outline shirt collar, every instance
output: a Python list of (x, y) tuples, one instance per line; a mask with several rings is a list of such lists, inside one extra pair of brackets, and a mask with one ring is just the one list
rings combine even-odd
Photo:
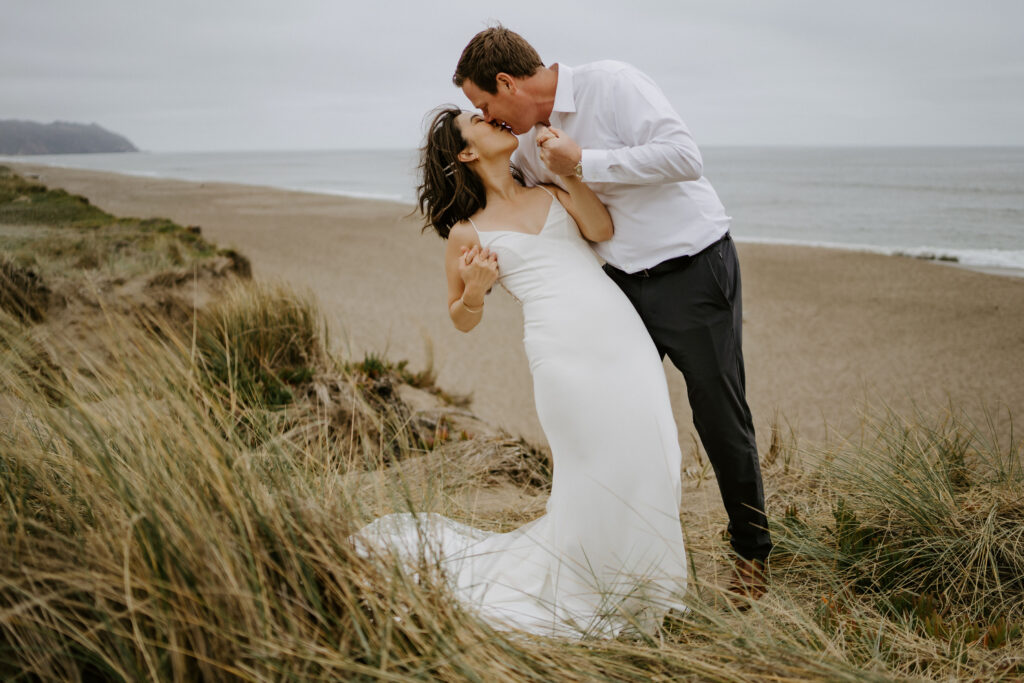
[(556, 85), (556, 89), (552, 112), (565, 113), (572, 113), (576, 112), (573, 82), (573, 71), (569, 66), (559, 63), (558, 66), (558, 76)]

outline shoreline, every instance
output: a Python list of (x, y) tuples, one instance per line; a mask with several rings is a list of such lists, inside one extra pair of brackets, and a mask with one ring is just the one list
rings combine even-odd
[(962, 262), (958, 256), (948, 256), (944, 252), (957, 251), (951, 248), (921, 248), (913, 249), (854, 244), (801, 242), (794, 240), (763, 238), (737, 238), (733, 240), (739, 244), (771, 245), (828, 250), (895, 257), (927, 262), (939, 265), (955, 266), (976, 272), (996, 276), (1024, 278), (1024, 268), (1016, 268), (987, 265), (978, 265)]
[[(225, 184), (391, 203), (414, 211), (413, 181), (408, 165), (415, 162), (415, 149), (386, 150), (359, 150), (183, 152), (152, 153), (156, 161), (138, 160), (139, 154), (56, 155), (0, 157), (0, 163), (22, 164), (106, 173), (150, 179)], [(918, 202), (902, 212), (868, 212), (839, 224), (833, 221), (822, 231), (818, 229), (819, 214), (801, 211), (784, 218), (771, 209), (763, 220), (751, 214), (750, 202), (763, 204), (766, 198), (741, 174), (733, 179), (743, 190), (726, 199), (736, 210), (734, 238), (739, 243), (776, 244), (902, 256), (929, 261), (952, 262), (979, 272), (1010, 277), (1024, 277), (1024, 250), (1006, 237), (1016, 232), (1019, 226), (989, 224), (980, 238), (971, 231), (952, 231), (945, 218), (931, 214)], [(859, 202), (893, 202), (892, 193), (897, 187), (880, 183), (873, 201), (870, 195), (860, 196)], [(851, 210), (840, 202), (823, 201), (819, 208), (841, 213)], [(788, 186), (810, 180), (789, 168)], [(878, 229), (880, 219), (884, 225), (889, 218), (895, 221), (894, 231)], [(368, 174), (354, 169), (365, 169), (367, 164), (381, 168)], [(965, 206), (976, 206), (972, 197), (960, 197)], [(909, 230), (899, 230), (900, 222), (920, 226)], [(920, 229), (938, 220), (938, 231)], [(723, 150), (726, 166), (737, 161)], [(851, 167), (852, 181), (857, 183), (856, 167)], [(1005, 205), (1024, 209), (1017, 201)], [(744, 163), (761, 163), (756, 156)], [(826, 197), (837, 188), (823, 189)]]
[[(998, 414), (1024, 412), (1024, 319), (1024, 278), (979, 272), (959, 264), (834, 249), (739, 241), (744, 287), (744, 345), (748, 392), (762, 453), (769, 447), (773, 423), (803, 443), (863, 436), (863, 416), (887, 405), (898, 411), (942, 411), (951, 404), (965, 409), (981, 425), (987, 409), (994, 411), (1000, 428), (1008, 422)], [(283, 280), (316, 293), (331, 327), (334, 345), (355, 359), (373, 351), (422, 369), (432, 358), (440, 386), (452, 392), (474, 394), (473, 411), (486, 421), (538, 442), (544, 441), (533, 407), (532, 387), (522, 343), (522, 316), (518, 305), (502, 291), (488, 297), (485, 321), (469, 336), (453, 330), (444, 312), (443, 241), (421, 231), (407, 204), (218, 182), (196, 182), (4, 161), (19, 173), (40, 175), (39, 181), (89, 198), (95, 204), (115, 214), (148, 217), (165, 216), (184, 225), (198, 225), (213, 241), (249, 256), (257, 279)], [(665, 366), (685, 460), (691, 464), (699, 451), (681, 376), (673, 367)]]
[[(86, 168), (70, 165), (21, 161), (8, 157), (0, 156), (0, 165), (6, 165), (16, 169), (18, 165), (41, 169), (48, 169), (78, 171), (122, 177), (155, 180), (163, 180), (205, 185), (212, 184), (315, 195), (388, 203), (406, 207), (410, 209), (416, 208), (413, 201), (406, 202), (400, 196), (379, 194), (324, 190), (318, 191), (307, 188), (246, 183), (208, 179), (191, 179), (174, 177), (151, 172), (112, 171)], [(25, 174), (27, 178), (37, 174), (33, 172)]]
[[(807, 247), (896, 256), (951, 264), (991, 275), (1024, 278), (1024, 250), (987, 247), (917, 245), (916, 246), (810, 240), (782, 237), (734, 235), (735, 242), (744, 243)], [(257, 188), (270, 191), (283, 191), (388, 203), (404, 207), (410, 211), (415, 211), (415, 199), (396, 192), (391, 193), (299, 185), (289, 186), (245, 180), (228, 180), (170, 175), (162, 171), (136, 170), (112, 170), (61, 163), (55, 159), (58, 155), (41, 155), (46, 157), (45, 162), (32, 161), (33, 156), (13, 157), (0, 156), (0, 164), (22, 164), (55, 169), (77, 170), (156, 180), (173, 180), (204, 184), (212, 183)]]

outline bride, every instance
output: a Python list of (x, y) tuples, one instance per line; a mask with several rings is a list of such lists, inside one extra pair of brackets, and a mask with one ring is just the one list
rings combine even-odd
[(661, 361), (645, 328), (630, 302), (603, 272), (588, 243), (610, 239), (613, 229), (609, 213), (589, 188), (574, 176), (565, 178), (566, 191), (554, 186), (523, 187), (509, 160), (519, 141), (509, 130), (486, 122), (477, 114), (446, 107), (433, 118), (422, 154), (419, 206), (429, 224), (448, 242), (445, 260), (450, 316), (457, 329), (470, 332), (484, 318), (485, 293), (498, 281), (522, 304), (525, 323), (524, 344), (534, 382), (536, 410), (552, 451), (553, 483), (545, 515), (509, 533), (487, 533), (435, 514), (396, 514), (382, 517), (355, 534), (359, 543), (413, 558), (434, 552), (460, 601), (492, 625), (547, 635), (614, 636), (628, 625), (650, 632), (672, 606), (680, 609), (686, 578), (684, 543), (678, 512), (680, 493), (680, 452)]

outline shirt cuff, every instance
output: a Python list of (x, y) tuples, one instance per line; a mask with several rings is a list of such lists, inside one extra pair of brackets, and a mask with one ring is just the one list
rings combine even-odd
[(581, 162), (583, 173), (583, 180), (587, 182), (615, 182), (610, 169), (611, 162), (610, 155), (610, 150), (588, 149), (582, 149)]

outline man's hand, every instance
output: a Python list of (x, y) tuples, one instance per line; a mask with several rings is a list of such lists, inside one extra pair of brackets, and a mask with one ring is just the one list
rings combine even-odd
[(536, 142), (540, 149), (539, 153), (541, 161), (547, 166), (552, 173), (558, 176), (573, 176), (576, 165), (581, 161), (582, 151), (579, 145), (557, 128), (548, 127), (537, 133)]

